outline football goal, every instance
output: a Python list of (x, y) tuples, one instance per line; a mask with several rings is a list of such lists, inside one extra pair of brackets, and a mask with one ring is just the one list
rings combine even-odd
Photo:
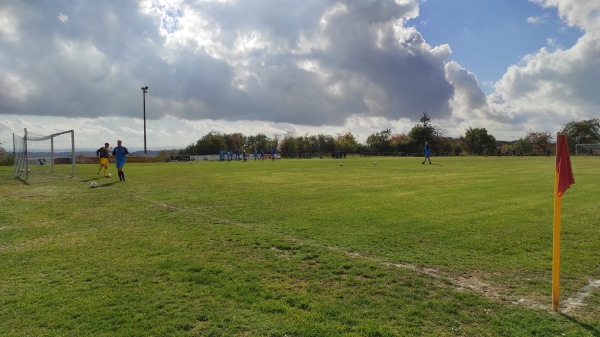
[(49, 135), (40, 135), (29, 132), (25, 128), (23, 137), (13, 134), (14, 164), (14, 177), (26, 180), (32, 177), (74, 177), (76, 173), (74, 131), (70, 130)]
[(600, 155), (600, 143), (596, 143), (598, 144), (576, 144), (576, 155), (598, 156)]

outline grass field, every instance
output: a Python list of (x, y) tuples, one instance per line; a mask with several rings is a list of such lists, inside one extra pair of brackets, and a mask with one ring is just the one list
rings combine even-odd
[[(600, 336), (600, 159), (591, 157), (572, 157), (576, 183), (563, 196), (561, 282), (561, 314), (551, 312), (551, 287), (554, 157), (497, 157), (433, 158), (433, 165), (421, 165), (419, 158), (351, 158), (340, 160), (328, 159), (232, 162), (156, 163), (125, 165), (127, 182), (119, 182), (111, 163), (112, 180), (96, 176), (97, 165), (77, 165), (77, 178), (21, 181), (11, 178), (12, 168), (0, 166), (0, 336)], [(91, 180), (98, 183), (99, 188), (89, 188)]]

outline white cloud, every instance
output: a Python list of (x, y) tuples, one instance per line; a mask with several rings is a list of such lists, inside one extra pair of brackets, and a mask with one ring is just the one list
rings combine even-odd
[[(149, 136), (164, 145), (188, 145), (209, 131), (277, 134), (289, 129), (299, 134), (324, 132), (335, 134), (348, 129), (365, 139), (367, 134), (393, 127), (400, 133), (408, 131), (425, 111), (451, 135), (457, 136), (470, 126), (486, 127), (499, 138), (510, 137), (526, 128), (554, 131), (567, 121), (596, 115), (600, 102), (594, 88), (600, 77), (600, 19), (600, 0), (531, 0), (543, 7), (555, 7), (567, 25), (581, 28), (585, 35), (573, 46), (565, 50), (548, 37), (547, 47), (522, 58), (493, 86), (496, 91), (486, 96), (475, 74), (451, 59), (451, 45), (431, 46), (416, 28), (406, 25), (407, 20), (419, 17), (418, 1), (371, 0), (359, 1), (340, 0), (293, 0), (244, 2), (175, 0), (124, 2), (116, 0), (78, 4), (68, 0), (33, 3), (26, 7), (17, 0), (0, 4), (0, 89), (0, 114), (20, 119), (16, 122), (0, 124), (5, 132), (17, 132), (28, 123), (27, 116), (36, 116), (33, 128), (82, 128), (89, 144), (119, 135), (133, 143), (139, 142), (141, 130), (142, 96), (139, 87), (150, 86), (146, 99)], [(539, 16), (526, 19), (533, 24), (541, 24), (548, 17)], [(98, 126), (97, 131), (87, 131), (90, 123)]]
[(0, 42), (8, 41), (9, 42), (15, 42), (19, 40), (18, 28), (19, 24), (17, 17), (13, 15), (11, 11), (5, 8), (0, 8)]
[(527, 17), (526, 22), (533, 25), (541, 25), (547, 23), (549, 19), (549, 14), (547, 13), (544, 14), (539, 16), (529, 17)]
[(57, 17), (62, 23), (67, 23), (69, 18), (68, 17), (68, 16), (61, 13), (59, 13)]
[(569, 26), (582, 28), (586, 33), (595, 35), (600, 34), (600, 0), (588, 0), (584, 1), (576, 0), (529, 0), (545, 7), (556, 7), (560, 16)]
[[(596, 117), (600, 106), (600, 99), (594, 86), (600, 78), (600, 37), (597, 33), (599, 26), (598, 14), (600, 10), (600, 1), (567, 1), (550, 0), (546, 1), (535, 1), (544, 6), (556, 6), (561, 16), (565, 19), (567, 24), (579, 27), (586, 33), (569, 49), (556, 48), (553, 52), (543, 47), (537, 53), (525, 56), (519, 65), (512, 66), (496, 85), (496, 94), (513, 107), (515, 112), (515, 118), (532, 125), (532, 129), (545, 129), (557, 132), (560, 125), (570, 121)], [(506, 102), (498, 107), (508, 106)]]

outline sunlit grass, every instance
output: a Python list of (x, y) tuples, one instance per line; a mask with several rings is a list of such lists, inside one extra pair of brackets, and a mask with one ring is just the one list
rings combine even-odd
[[(466, 336), (594, 336), (599, 334), (598, 288), (566, 316), (553, 315), (550, 310), (551, 279), (553, 158), (540, 157), (512, 158), (433, 158), (433, 165), (421, 165), (419, 158), (352, 158), (341, 160), (322, 159), (269, 161), (126, 164), (127, 182), (96, 177), (97, 165), (79, 165), (77, 178), (23, 183), (9, 178), (10, 168), (1, 167), (0, 241), (1, 269), (0, 335), (97, 335), (302, 336), (393, 336), (397, 335)], [(600, 205), (597, 158), (572, 158), (577, 183), (563, 197), (562, 299), (573, 297), (592, 280), (600, 280)], [(91, 190), (89, 182), (96, 181), (100, 187)]]

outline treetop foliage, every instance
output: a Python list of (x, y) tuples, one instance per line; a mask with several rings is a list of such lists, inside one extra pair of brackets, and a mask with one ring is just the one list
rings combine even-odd
[(596, 118), (586, 120), (569, 122), (563, 126), (561, 133), (565, 134), (571, 152), (575, 151), (576, 144), (595, 144), (600, 143), (600, 120)]
[[(298, 136), (291, 131), (284, 134), (270, 137), (260, 133), (255, 135), (247, 136), (240, 133), (226, 134), (212, 131), (205, 135), (196, 142), (181, 150), (179, 154), (188, 155), (195, 155), (216, 154), (223, 150), (245, 149), (249, 151), (274, 148), (283, 153), (292, 154), (300, 153), (325, 154), (340, 151), (351, 153), (375, 152), (380, 153), (404, 153), (417, 155), (423, 152), (424, 143), (428, 141), (434, 154), (441, 155), (453, 154), (458, 155), (462, 153), (473, 155), (482, 155), (495, 152), (498, 147), (525, 154), (542, 153), (552, 146), (553, 136), (549, 131), (528, 130), (524, 137), (512, 142), (499, 141), (484, 128), (477, 128), (469, 127), (464, 134), (457, 138), (445, 137), (445, 130), (431, 123), (431, 119), (425, 111), (418, 124), (414, 125), (407, 134), (394, 134), (391, 129), (385, 129), (369, 135), (363, 145), (351, 131), (345, 131), (335, 136), (321, 134)], [(594, 144), (600, 142), (600, 119), (595, 118), (587, 120), (570, 122), (564, 125), (561, 132), (565, 134), (569, 143), (570, 150), (574, 152), (576, 144)]]

